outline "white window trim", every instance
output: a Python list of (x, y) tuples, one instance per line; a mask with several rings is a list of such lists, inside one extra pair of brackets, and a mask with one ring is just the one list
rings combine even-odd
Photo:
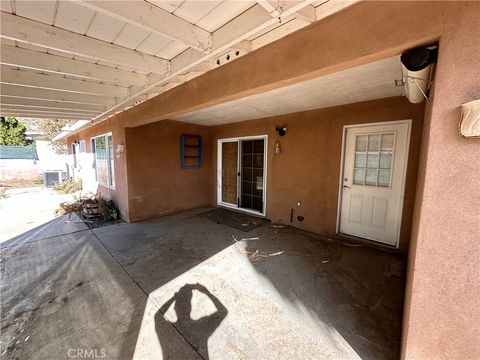
[[(116, 190), (115, 185), (108, 185), (100, 184), (98, 181), (98, 172), (96, 156), (96, 146), (95, 148), (95, 152), (93, 148), (91, 148), (94, 157), (95, 165), (95, 180), (98, 186), (99, 185), (105, 187), (109, 189)], [(113, 137), (112, 132), (108, 132), (100, 135), (95, 136), (90, 138), (90, 143), (91, 147), (93, 143), (95, 139), (103, 137), (105, 138), (106, 149), (109, 157), (109, 154), (110, 150), (107, 145), (107, 136), (111, 136), (112, 138), (112, 149), (113, 147)], [(109, 178), (113, 179), (114, 181), (113, 181), (116, 185), (115, 172), (116, 167), (114, 163), (113, 175), (111, 172), (110, 166), (107, 166)], [(114, 152), (113, 150), (112, 158), (115, 163), (115, 159)]]
[[(79, 153), (85, 153), (86, 151), (86, 141), (84, 140), (80, 140), (79, 143)], [(82, 145), (83, 143), (83, 151), (81, 151)]]
[[(265, 217), (267, 212), (267, 175), (268, 171), (267, 167), (268, 161), (268, 135), (259, 135), (257, 136), (250, 136), (229, 138), (219, 139), (217, 141), (217, 205), (219, 206), (237, 210), (242, 212), (249, 213)], [(264, 139), (264, 175), (263, 184), (264, 188), (263, 199), (263, 211), (261, 212), (254, 210), (242, 208), (242, 207), (228, 203), (222, 201), (222, 145), (224, 142), (228, 142), (244, 140), (254, 140), (256, 139)], [(237, 156), (240, 157), (240, 150)], [(240, 160), (237, 165), (239, 167)]]

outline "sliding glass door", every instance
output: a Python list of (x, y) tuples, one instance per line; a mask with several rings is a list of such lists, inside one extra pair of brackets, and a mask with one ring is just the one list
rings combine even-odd
[(264, 139), (258, 139), (254, 140), (241, 140), (241, 170), (240, 174), (241, 178), (241, 192), (240, 203), (242, 208), (255, 210), (263, 213), (264, 162)]
[(223, 140), (219, 140), (218, 146), (219, 188), (218, 197), (220, 205), (245, 209), (245, 210), (264, 214), (265, 206), (265, 166), (266, 136), (259, 137), (227, 139)]
[(222, 202), (230, 204), (237, 205), (238, 203), (238, 144), (237, 140), (232, 142), (226, 142), (222, 143), (222, 165), (221, 172), (222, 176), (221, 180), (222, 198), (221, 196)]

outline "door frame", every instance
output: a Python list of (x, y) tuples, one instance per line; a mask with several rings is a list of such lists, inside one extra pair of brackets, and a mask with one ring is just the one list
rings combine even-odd
[[(401, 186), (400, 209), (401, 209), (396, 230), (396, 241), (394, 245), (390, 245), (375, 241), (379, 246), (383, 246), (399, 248), (400, 233), (403, 216), (403, 210), (405, 191), (406, 175), (408, 164), (410, 149), (410, 144), (412, 123), (412, 119), (407, 119), (403, 120), (389, 121), (380, 122), (344, 125), (342, 133), (342, 145), (341, 152), (340, 173), (338, 187), (338, 201), (337, 212), (336, 233), (343, 236), (354, 236), (352, 235), (340, 233), (340, 223), (343, 190), (344, 165), (344, 161), (347, 129), (352, 128), (356, 128), (378, 126), (386, 125), (405, 124), (407, 125), (406, 152), (404, 166), (402, 170)], [(374, 242), (372, 241), (374, 240), (366, 239), (365, 240)]]
[[(267, 204), (266, 200), (267, 198), (267, 168), (268, 160), (267, 162), (268, 150), (268, 135), (256, 135), (254, 136), (250, 136), (226, 138), (218, 139), (217, 142), (217, 205), (220, 206), (261, 216), (266, 216)], [(253, 140), (257, 139), (264, 139), (264, 160), (263, 193), (263, 212), (243, 208), (237, 205), (236, 206), (222, 201), (222, 144), (225, 142), (231, 142), (238, 141), (238, 150), (237, 154), (238, 158), (237, 165), (237, 175), (240, 170), (241, 163), (240, 160), (241, 153), (240, 148), (240, 141), (245, 140)], [(241, 184), (241, 180), (238, 180), (237, 185), (237, 197), (238, 199)]]

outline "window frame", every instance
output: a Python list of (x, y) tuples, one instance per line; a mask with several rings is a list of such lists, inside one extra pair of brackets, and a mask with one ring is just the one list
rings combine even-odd
[[(115, 154), (113, 143), (113, 136), (112, 132), (108, 132), (100, 135), (95, 136), (90, 138), (91, 146), (91, 151), (93, 155), (94, 166), (95, 172), (95, 180), (97, 184), (113, 190), (117, 189), (116, 188), (115, 173), (115, 159), (114, 152)], [(105, 144), (107, 164), (107, 176), (108, 184), (103, 184), (99, 183), (98, 178), (97, 153), (95, 139), (104, 137)], [(111, 152), (108, 143), (108, 139), (109, 135), (111, 138), (112, 146), (112, 150)], [(109, 162), (110, 158), (113, 163), (113, 169)]]

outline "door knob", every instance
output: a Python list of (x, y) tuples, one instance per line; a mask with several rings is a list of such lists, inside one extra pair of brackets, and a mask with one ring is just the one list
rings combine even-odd
[(348, 190), (351, 188), (349, 186), (345, 185), (343, 187), (344, 190)]

